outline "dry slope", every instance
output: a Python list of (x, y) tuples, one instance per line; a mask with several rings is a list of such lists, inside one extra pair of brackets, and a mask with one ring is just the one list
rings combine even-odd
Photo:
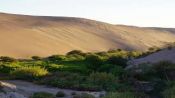
[(148, 63), (146, 62), (151, 63), (156, 63), (160, 61), (170, 61), (174, 63), (175, 63), (175, 58), (174, 60), (175, 56), (175, 48), (171, 48), (173, 49), (165, 49), (160, 51), (147, 56), (143, 58), (136, 59), (132, 61), (131, 62), (135, 65), (137, 65), (143, 63)]
[(12, 56), (20, 58), (23, 57), (27, 58), (33, 55), (46, 56), (53, 54), (63, 54), (71, 50), (76, 49), (84, 51), (102, 51), (115, 48), (132, 49), (144, 50), (149, 47), (154, 46), (161, 46), (167, 43), (171, 42), (175, 42), (175, 33), (171, 30), (162, 29), (144, 28), (127, 26), (115, 25), (86, 19), (69, 17), (53, 17), (33, 16), (19, 15), (0, 13), (0, 55)]

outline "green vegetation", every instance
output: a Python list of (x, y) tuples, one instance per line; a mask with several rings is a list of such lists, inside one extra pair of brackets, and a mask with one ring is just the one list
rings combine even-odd
[(57, 98), (52, 94), (44, 92), (36, 92), (38, 93), (34, 93), (30, 98)]
[(37, 79), (48, 74), (48, 71), (43, 68), (42, 68), (38, 66), (28, 66), (30, 67), (25, 67), (17, 68), (13, 71), (10, 73), (13, 77), (14, 75), (14, 78), (19, 79), (24, 79), (26, 80), (30, 79), (28, 80)]
[(81, 93), (83, 94), (78, 94), (73, 96), (73, 98), (96, 98), (94, 96), (86, 93)]
[(64, 92), (60, 91), (58, 93), (57, 91), (56, 97), (65, 97), (66, 95)]
[[(151, 52), (144, 53), (137, 51), (127, 51), (118, 49), (116, 50), (111, 50), (107, 52), (88, 53), (84, 53), (78, 50), (74, 50), (70, 52), (65, 55), (53, 55), (48, 57), (42, 58), (37, 56), (33, 56), (32, 59), (26, 60), (20, 60), (9, 57), (0, 57), (0, 73), (1, 79), (17, 79), (35, 82), (36, 83), (62, 88), (72, 89), (86, 91), (103, 91), (112, 92), (114, 93), (109, 93), (103, 98), (148, 98), (154, 96), (158, 96), (168, 98), (174, 97), (174, 90), (175, 85), (174, 81), (175, 71), (175, 64), (168, 61), (163, 61), (153, 64), (140, 64), (138, 67), (127, 70), (125, 70), (128, 61), (132, 58), (138, 58), (146, 55)], [(31, 98), (54, 98), (55, 96), (50, 95), (42, 92), (34, 94)], [(86, 94), (71, 94), (76, 98), (94, 98), (93, 96)], [(57, 92), (56, 97), (65, 96), (64, 92)], [(151, 49), (151, 51), (155, 49)], [(144, 87), (146, 88), (139, 88)]]
[(102, 98), (150, 98), (144, 94), (138, 94), (131, 92), (112, 92), (108, 93), (105, 97)]
[(171, 87), (165, 90), (163, 93), (164, 98), (175, 98), (175, 86), (174, 86), (172, 87)]

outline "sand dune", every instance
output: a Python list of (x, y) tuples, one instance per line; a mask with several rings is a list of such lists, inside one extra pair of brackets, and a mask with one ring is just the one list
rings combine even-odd
[(17, 15), (0, 13), (0, 55), (13, 56), (11, 57), (23, 58), (21, 57), (27, 58), (34, 55), (45, 56), (56, 54), (64, 54), (69, 51), (76, 49), (81, 50), (85, 52), (90, 51), (106, 51), (106, 50), (119, 48), (126, 49), (131, 49), (144, 50), (149, 47), (156, 46), (162, 46), (166, 44), (171, 42), (175, 42), (175, 29), (168, 29), (160, 28), (162, 29), (154, 28), (145, 28), (128, 26), (116, 25), (80, 18), (66, 17), (55, 17), (33, 16)]
[(174, 60), (175, 56), (175, 48), (170, 49), (172, 50), (168, 49), (165, 49), (160, 51), (147, 56), (142, 58), (136, 59), (129, 62), (132, 62), (133, 65), (136, 65), (144, 63), (156, 63), (160, 61), (170, 61), (174, 63), (175, 63), (175, 58)]

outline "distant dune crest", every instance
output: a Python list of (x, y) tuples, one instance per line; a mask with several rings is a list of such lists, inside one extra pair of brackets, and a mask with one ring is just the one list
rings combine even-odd
[(92, 52), (97, 51), (105, 51), (111, 49), (118, 49), (116, 48), (128, 49), (145, 50), (150, 47), (155, 46), (160, 47), (168, 43), (175, 42), (175, 29), (171, 28), (170, 29), (166, 28), (145, 28), (128, 26), (116, 25), (80, 18), (66, 17), (53, 17), (35, 16), (17, 15), (0, 13), (0, 55), (4, 55), (9, 56), (21, 58), (27, 58), (34, 55), (42, 56), (46, 56), (54, 54), (63, 54), (74, 49), (81, 50), (85, 52), (90, 51)]

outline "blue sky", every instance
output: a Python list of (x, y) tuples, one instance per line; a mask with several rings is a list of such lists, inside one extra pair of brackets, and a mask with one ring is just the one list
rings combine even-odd
[(87, 18), (106, 22), (114, 24), (124, 24), (128, 25), (145, 26), (167, 27), (175, 27), (175, 0), (0, 0), (0, 12), (14, 13), (19, 14), (36, 15), (57, 16), (61, 16), (80, 17)]

